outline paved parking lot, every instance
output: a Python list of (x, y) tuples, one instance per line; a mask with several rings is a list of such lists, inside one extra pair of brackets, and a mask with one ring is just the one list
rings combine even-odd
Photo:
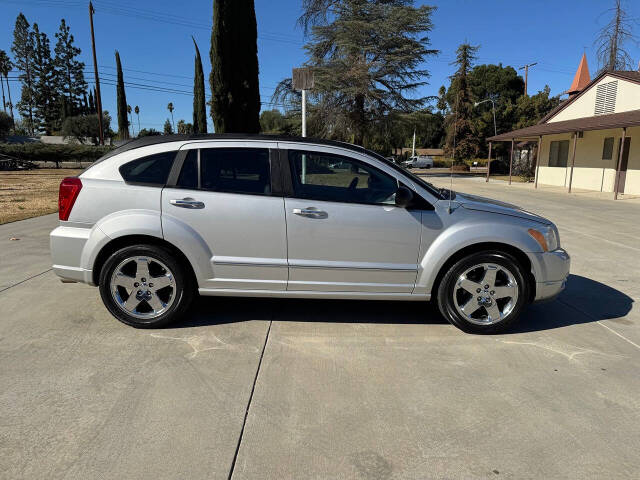
[[(558, 224), (563, 244), (572, 255), (572, 278), (558, 301), (529, 307), (516, 331), (498, 336), (470, 336), (443, 322), (431, 306), (419, 303), (236, 299), (201, 299), (190, 317), (172, 329), (135, 330), (118, 323), (103, 309), (97, 289), (79, 284), (62, 285), (49, 270), (48, 233), (58, 221), (53, 215), (0, 226), (0, 478), (157, 478), (309, 479), (637, 478), (640, 465), (640, 316), (636, 303), (640, 298), (640, 204), (629, 201), (613, 201), (582, 194), (568, 195), (554, 191), (455, 178), (454, 189), (510, 201), (547, 216)], [(448, 184), (447, 178), (435, 178), (434, 183)]]

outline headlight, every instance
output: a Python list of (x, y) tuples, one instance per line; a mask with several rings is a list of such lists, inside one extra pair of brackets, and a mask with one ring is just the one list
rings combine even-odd
[(559, 236), (557, 231), (554, 226), (549, 226), (538, 229), (529, 228), (528, 232), (537, 242), (545, 252), (548, 251), (552, 251), (558, 249), (560, 246)]

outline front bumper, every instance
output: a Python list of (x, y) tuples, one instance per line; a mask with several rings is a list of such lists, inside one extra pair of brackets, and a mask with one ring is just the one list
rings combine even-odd
[(550, 300), (554, 298), (564, 290), (569, 275), (570, 267), (570, 255), (563, 249), (560, 248), (551, 252), (535, 253), (530, 254), (536, 282), (536, 292), (534, 301)]

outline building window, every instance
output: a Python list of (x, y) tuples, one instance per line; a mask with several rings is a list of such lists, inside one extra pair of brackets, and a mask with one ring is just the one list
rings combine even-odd
[(615, 113), (615, 109), (617, 89), (617, 81), (614, 81), (597, 85), (595, 107), (595, 115)]
[(613, 156), (614, 138), (615, 137), (608, 137), (604, 139), (602, 158), (604, 160), (612, 160)]
[(550, 167), (565, 167), (567, 166), (569, 147), (569, 140), (562, 140), (560, 141), (553, 141), (550, 143), (549, 164)]

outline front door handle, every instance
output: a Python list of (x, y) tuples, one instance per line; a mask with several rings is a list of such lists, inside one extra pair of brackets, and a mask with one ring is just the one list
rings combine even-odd
[(314, 207), (303, 208), (305, 209), (298, 208), (294, 208), (292, 211), (294, 214), (306, 217), (313, 218), (327, 218), (328, 216), (327, 212), (318, 209)]
[(202, 209), (206, 206), (203, 202), (194, 200), (193, 198), (185, 198), (183, 199), (172, 199), (168, 202), (172, 205), (183, 208), (194, 209)]

